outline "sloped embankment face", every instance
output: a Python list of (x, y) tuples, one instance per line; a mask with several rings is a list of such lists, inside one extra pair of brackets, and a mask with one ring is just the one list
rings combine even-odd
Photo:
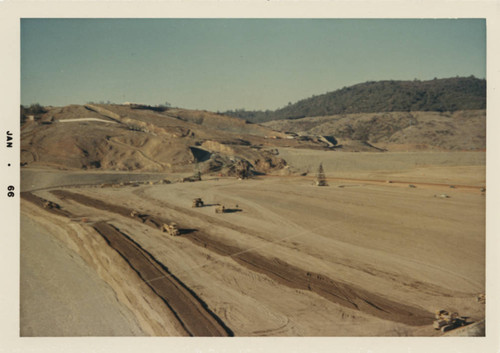
[[(116, 227), (102, 221), (94, 224), (93, 228), (100, 234), (107, 244), (119, 254), (131, 268), (153, 292), (156, 296), (162, 300), (172, 315), (175, 325), (179, 325), (182, 333), (192, 336), (232, 336), (233, 332), (220, 318), (216, 316), (197, 294), (189, 288), (149, 253), (127, 235), (119, 231)], [(71, 218), (75, 217), (70, 212), (61, 209), (57, 204), (41, 198), (31, 193), (23, 192), (22, 198), (56, 215)], [(124, 208), (116, 210), (123, 212)]]
[(41, 126), (27, 133), (22, 133), (22, 163), (51, 166), (66, 169), (94, 169), (105, 170), (158, 172), (177, 166), (182, 166), (193, 163), (194, 159), (187, 143), (189, 142), (179, 138), (167, 139), (147, 133), (135, 131), (114, 124), (104, 124), (100, 122), (70, 122), (68, 123), (56, 123), (46, 126)]
[(486, 110), (472, 110), (470, 111), (458, 111), (451, 113), (427, 112), (423, 111), (409, 112), (365, 113), (312, 117), (290, 120), (278, 120), (267, 122), (265, 126), (279, 130), (314, 135), (333, 135), (345, 149), (352, 149), (361, 150), (360, 142), (368, 142), (378, 147), (393, 151), (446, 150), (469, 151), (482, 150), (486, 148)]
[(109, 245), (121, 255), (139, 275), (167, 305), (178, 319), (189, 334), (193, 336), (233, 336), (232, 332), (207, 306), (195, 293), (191, 291), (179, 280), (171, 274), (169, 270), (156, 260), (129, 237), (121, 232), (116, 228), (104, 222), (99, 222), (94, 225), (94, 229), (105, 238)]
[[(182, 224), (180, 224), (182, 237), (199, 246), (223, 256), (228, 256), (241, 265), (252, 271), (262, 273), (278, 283), (291, 288), (313, 292), (339, 305), (366, 313), (383, 319), (415, 326), (422, 326), (431, 324), (434, 316), (425, 310), (389, 300), (385, 298), (350, 284), (336, 280), (315, 272), (293, 266), (281, 259), (264, 257), (254, 250), (245, 249), (235, 245), (226, 243), (201, 231), (193, 231), (182, 234)], [(88, 206), (130, 217), (132, 210), (122, 206), (115, 205), (83, 195), (60, 190), (51, 192), (60, 198), (66, 198)], [(148, 225), (158, 229), (164, 223), (169, 221), (157, 216), (150, 216), (136, 219)]]
[[(283, 163), (274, 161), (252, 145), (266, 141), (262, 136), (263, 132), (272, 133), (272, 131), (263, 127), (254, 128), (252, 124), (246, 124), (239, 119), (208, 115), (202, 125), (170, 116), (147, 111), (138, 111), (122, 106), (88, 106), (72, 106), (51, 109), (44, 115), (52, 122), (45, 124), (33, 121), (23, 125), (21, 139), (21, 163), (36, 166), (46, 166), (67, 169), (161, 172), (165, 171), (192, 172), (196, 162), (206, 162), (214, 152), (229, 158), (244, 159), (255, 165), (255, 169), (262, 173), (282, 167)], [(270, 160), (269, 163), (256, 162)]]

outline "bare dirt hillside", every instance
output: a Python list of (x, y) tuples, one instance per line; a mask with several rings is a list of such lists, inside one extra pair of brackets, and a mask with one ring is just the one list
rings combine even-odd
[[(199, 168), (215, 171), (228, 167), (237, 160), (246, 160), (256, 172), (264, 172), (283, 167), (284, 161), (265, 150), (281, 143), (284, 134), (259, 125), (249, 124), (239, 119), (206, 112), (176, 109), (161, 111), (122, 105), (75, 105), (65, 107), (47, 108), (47, 112), (37, 120), (25, 122), (22, 127), (22, 142), (21, 161), (23, 165), (36, 166), (45, 166), (63, 169), (88, 169), (134, 171), (192, 171), (197, 163), (205, 163)], [(323, 145), (309, 141), (287, 141), (287, 145), (320, 147)]]
[(137, 105), (88, 105), (83, 106), (47, 107), (45, 113), (36, 119), (24, 122), (22, 126), (21, 162), (23, 166), (113, 171), (170, 172), (215, 172), (230, 175), (238, 161), (243, 161), (256, 173), (267, 173), (280, 170), (287, 166), (287, 162), (275, 153), (277, 148), (293, 148), (355, 152), (407, 151), (434, 150), (472, 151), (485, 149), (485, 111), (461, 111), (452, 114), (429, 112), (357, 114), (273, 121), (262, 125), (248, 123), (240, 119), (209, 112), (178, 109), (161, 110), (153, 107)]
[(442, 150), (452, 150), (456, 151), (469, 150), (484, 150), (486, 146), (486, 110), (476, 110), (474, 111), (457, 111), (453, 113), (425, 112), (396, 112), (348, 114), (297, 119), (270, 121), (262, 125), (278, 130), (294, 132), (303, 135), (329, 135), (335, 137), (340, 145), (349, 146), (355, 144), (361, 145), (365, 143), (391, 151)]

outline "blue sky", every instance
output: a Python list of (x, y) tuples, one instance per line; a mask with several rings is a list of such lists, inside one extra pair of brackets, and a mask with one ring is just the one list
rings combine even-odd
[(275, 109), (301, 99), (365, 81), (429, 79), (473, 75), (480, 78), (486, 78), (486, 25), (483, 19), (408, 19), (404, 20), (376, 19), (67, 19), (21, 19), (21, 104), (36, 103), (59, 106), (85, 103), (89, 101), (136, 102), (158, 105), (167, 101), (174, 106), (219, 111), (231, 109)]

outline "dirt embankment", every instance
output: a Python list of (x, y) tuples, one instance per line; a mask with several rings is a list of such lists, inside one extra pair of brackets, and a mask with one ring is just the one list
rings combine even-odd
[(262, 125), (276, 130), (293, 132), (302, 135), (319, 135), (334, 136), (343, 151), (370, 151), (362, 142), (366, 142), (377, 147), (390, 151), (418, 151), (422, 150), (433, 151), (445, 150), (464, 151), (477, 151), (486, 149), (486, 110), (467, 110), (450, 113), (428, 111), (398, 112), (361, 113), (326, 116), (307, 117), (299, 119), (276, 120), (267, 122)]
[[(93, 227), (106, 241), (113, 249), (117, 251), (130, 266), (153, 291), (157, 296), (161, 298), (173, 314), (187, 334), (193, 336), (233, 336), (232, 330), (225, 325), (221, 319), (217, 317), (199, 297), (176, 277), (165, 267), (156, 260), (129, 237), (111, 225), (104, 222), (96, 222)], [(22, 192), (22, 198), (56, 215), (71, 218), (75, 216), (68, 211), (61, 209), (58, 204), (46, 200), (28, 192)], [(118, 210), (123, 212), (124, 208)]]
[[(188, 239), (198, 246), (203, 247), (224, 256), (228, 256), (243, 266), (253, 271), (264, 274), (281, 284), (291, 288), (311, 291), (337, 304), (375, 316), (383, 319), (415, 326), (431, 324), (433, 315), (425, 310), (391, 301), (352, 285), (340, 282), (322, 275), (293, 266), (277, 258), (267, 258), (255, 252), (222, 242), (200, 231), (184, 232), (183, 237)], [(111, 204), (83, 195), (61, 190), (54, 190), (53, 194), (62, 199), (66, 198), (88, 206), (119, 214), (123, 216), (130, 217), (132, 210), (125, 207)], [(145, 216), (135, 218), (157, 229), (169, 222), (159, 216)]]
[[(207, 161), (198, 159), (192, 154), (193, 148), (204, 150), (206, 159), (219, 153), (222, 157), (244, 159), (252, 163), (259, 172), (266, 172), (270, 169), (279, 169), (283, 163), (279, 158), (268, 156), (262, 148), (272, 146), (286, 135), (255, 124), (247, 124), (242, 120), (205, 112), (178, 110), (162, 113), (148, 109), (135, 109), (130, 106), (108, 105), (86, 105), (48, 109), (44, 116), (45, 122), (34, 121), (22, 124), (21, 165), (77, 170), (168, 172), (191, 172), (197, 163)], [(320, 146), (324, 144), (309, 142), (305, 145)], [(268, 161), (267, 165), (256, 161)], [(277, 139), (268, 139), (269, 135)]]
[(109, 245), (117, 251), (152, 289), (159, 296), (163, 299), (165, 303), (172, 311), (189, 334), (193, 336), (233, 336), (232, 332), (206, 305), (194, 292), (190, 290), (165, 267), (155, 259), (136, 242), (113, 226), (103, 222), (98, 222), (94, 225), (94, 229), (106, 239)]

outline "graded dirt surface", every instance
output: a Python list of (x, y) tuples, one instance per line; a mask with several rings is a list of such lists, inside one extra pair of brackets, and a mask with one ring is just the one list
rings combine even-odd
[[(107, 286), (116, 296), (98, 294), (108, 301), (96, 300), (96, 307), (85, 307), (86, 313), (100, 324), (119, 311), (129, 332), (117, 330), (115, 334), (148, 335), (322, 336), (430, 336), (442, 334), (431, 327), (435, 310), (456, 311), (476, 322), (485, 318), (485, 307), (476, 301), (476, 295), (485, 291), (485, 195), (481, 190), (485, 185), (485, 153), (479, 152), (413, 153), (345, 153), (302, 150), (279, 150), (293, 171), (307, 171), (323, 161), (329, 187), (313, 187), (311, 174), (262, 176), (248, 181), (204, 175), (201, 182), (151, 185), (100, 187), (99, 173), (43, 171), (39, 180), (35, 169), (24, 169), (32, 195), (56, 203), (61, 211), (53, 211), (27, 197), (22, 202), (22, 241), (30, 241), (29, 229), (41, 224), (58, 243), (49, 242), (39, 245), (42, 250), (66, 248), (95, 276), (85, 279), (100, 287)], [(32, 252), (22, 252), (22, 275), (34, 277), (43, 269), (33, 265)], [(194, 311), (187, 320), (180, 311), (184, 304), (176, 304), (169, 286), (177, 287)], [(24, 295), (33, 303), (47, 301), (47, 293), (39, 292), (34, 287), (26, 287)], [(162, 223), (177, 222), (182, 234), (173, 238), (160, 230)], [(20, 324), (26, 328), (40, 326), (41, 319), (27, 310)], [(70, 302), (74, 295), (70, 288), (59, 286), (58, 293)], [(192, 199), (202, 197), (205, 207), (191, 208)], [(219, 215), (214, 210), (219, 202), (231, 211)], [(146, 174), (140, 178), (160, 181), (165, 175)], [(54, 323), (67, 310), (49, 312)], [(85, 177), (90, 185), (61, 187), (56, 185), (75, 185)], [(127, 242), (133, 251), (128, 253), (118, 248)], [(44, 331), (31, 330), (30, 335), (47, 335)], [(116, 235), (114, 242), (107, 236), (110, 231)], [(94, 335), (82, 329), (80, 335)], [(131, 210), (137, 211), (140, 216), (131, 216)], [(66, 256), (62, 262), (75, 261)], [(65, 267), (58, 263), (54, 271)], [(98, 306), (104, 302), (108, 310)]]
[[(37, 222), (23, 215), (21, 221), (23, 225), (21, 243), (21, 260), (22, 274), (20, 279), (21, 299), (20, 315), (21, 325), (21, 336), (120, 336), (145, 335), (131, 313), (125, 306), (116, 300), (113, 291), (109, 285), (104, 281), (76, 254), (51, 234)], [(96, 320), (96, 313), (101, 313), (100, 320)]]

